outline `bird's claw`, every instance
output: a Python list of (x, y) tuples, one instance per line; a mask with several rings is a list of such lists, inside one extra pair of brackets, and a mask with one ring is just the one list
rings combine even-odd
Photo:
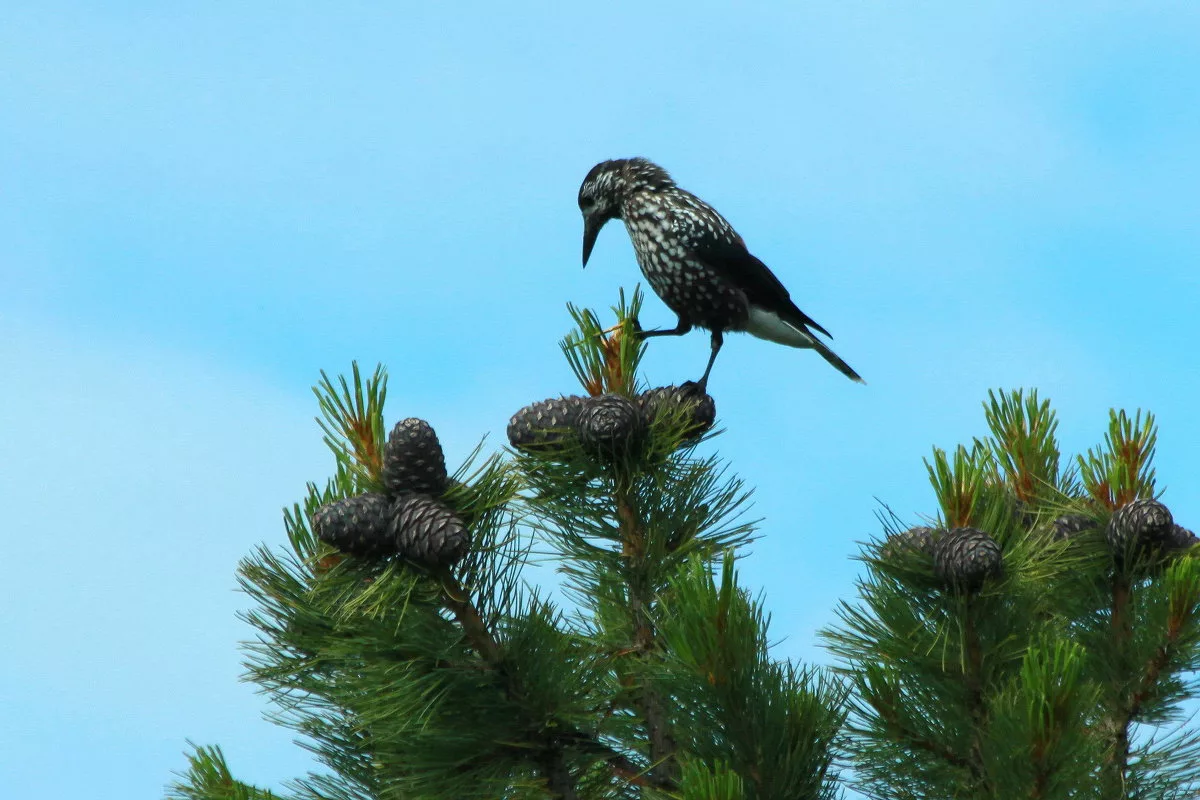
[(632, 336), (639, 339), (643, 337), (646, 332), (641, 326), (637, 318), (633, 317), (615, 324), (599, 333), (603, 337), (607, 337), (623, 330), (627, 322), (629, 323), (629, 329)]
[[(602, 336), (608, 336), (621, 331), (625, 325), (625, 321), (621, 321), (600, 332)], [(642, 332), (642, 328), (635, 317), (627, 321), (632, 322), (631, 327), (633, 333), (638, 334)]]

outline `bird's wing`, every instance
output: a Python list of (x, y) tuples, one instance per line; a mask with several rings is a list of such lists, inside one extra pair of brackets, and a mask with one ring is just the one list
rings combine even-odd
[(798, 308), (791, 299), (787, 289), (764, 263), (749, 252), (740, 236), (720, 214), (698, 198), (689, 195), (689, 201), (673, 214), (671, 220), (679, 239), (695, 258), (710, 266), (730, 282), (743, 290), (750, 302), (774, 312), (787, 321), (812, 328), (831, 338), (831, 334)]

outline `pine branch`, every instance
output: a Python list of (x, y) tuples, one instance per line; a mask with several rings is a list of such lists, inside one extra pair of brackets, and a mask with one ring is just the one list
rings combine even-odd
[(973, 598), (968, 598), (963, 612), (966, 667), (963, 676), (967, 694), (968, 708), (972, 721), (972, 756), (969, 766), (972, 776), (977, 782), (987, 784), (987, 778), (983, 763), (983, 745), (988, 719), (988, 710), (984, 697), (982, 653), (974, 619), (975, 613)]
[(961, 445), (955, 450), (952, 461), (941, 448), (934, 448), (933, 461), (925, 460), (927, 472), (948, 527), (968, 527), (976, 524), (976, 516), (989, 478), (994, 470), (991, 453), (978, 440), (970, 451)]
[(897, 713), (894, 704), (886, 703), (876, 694), (867, 695), (867, 701), (885, 723), (897, 739), (944, 761), (952, 766), (966, 770), (971, 770), (971, 761), (944, 744), (922, 735), (915, 730), (907, 726)]
[(196, 746), (189, 742), (194, 752), (188, 756), (189, 768), (185, 773), (180, 773), (180, 780), (170, 786), (166, 797), (170, 800), (278, 800), (278, 796), (269, 791), (248, 785), (233, 778), (221, 749), (217, 746)]
[(384, 444), (386, 440), (382, 415), (387, 389), (387, 375), (382, 365), (378, 365), (372, 377), (364, 383), (357, 362), (352, 362), (352, 383), (344, 375), (339, 377), (336, 385), (325, 372), (321, 371), (321, 381), (312, 389), (318, 400), (321, 416), (316, 419), (323, 433), (323, 440), (335, 456), (339, 473), (345, 473), (355, 488), (361, 490), (380, 488)]
[(1154, 694), (1164, 667), (1170, 662), (1173, 652), (1177, 631), (1168, 632), (1167, 641), (1156, 652), (1150, 661), (1146, 664), (1142, 678), (1137, 689), (1132, 695), (1125, 721), (1125, 727), (1128, 728), (1138, 717), (1142, 713), (1143, 706)]
[(564, 751), (561, 747), (551, 747), (546, 750), (542, 760), (543, 770), (551, 796), (556, 800), (579, 800), (579, 795), (576, 789), (576, 781), (570, 770)]
[(796, 669), (788, 662), (775, 661), (768, 654), (768, 620), (761, 603), (750, 598), (739, 585), (733, 554), (727, 552), (719, 568), (696, 558), (671, 579), (663, 595), (671, 599), (661, 616), (658, 631), (663, 657), (658, 672), (659, 687), (669, 699), (679, 741), (677, 756), (683, 774), (689, 762), (700, 759), (711, 770), (736, 772), (750, 797), (830, 798), (834, 791), (828, 777), (832, 762), (830, 747), (844, 721), (845, 687), (814, 669)]
[[(1177, 580), (1170, 595), (1163, 639), (1143, 666), (1137, 685), (1121, 712), (1116, 724), (1113, 766), (1123, 782), (1129, 769), (1129, 759), (1131, 750), (1130, 731), (1141, 716), (1147, 703), (1159, 696), (1163, 673), (1177, 656), (1181, 637), (1189, 624), (1194, 624), (1197, 603), (1200, 599), (1200, 583), (1190, 565), (1181, 565), (1170, 578)], [(1127, 579), (1119, 577), (1114, 580), (1114, 628), (1119, 647), (1125, 646), (1131, 635), (1127, 622), (1130, 591)], [(1119, 627), (1116, 618), (1118, 611), (1123, 614)]]
[(636, 394), (637, 369), (645, 350), (645, 340), (636, 335), (638, 315), (642, 304), (643, 296), (639, 288), (627, 304), (623, 289), (618, 304), (612, 308), (619, 322), (609, 328), (603, 328), (595, 312), (568, 304), (568, 310), (576, 324), (576, 330), (570, 332), (560, 344), (572, 370), (588, 394), (594, 396), (611, 392), (631, 396)]
[(1033, 389), (1026, 398), (1023, 389), (1005, 393), (989, 391), (989, 400), (985, 405), (985, 416), (993, 437), (991, 448), (1000, 471), (1018, 499), (1025, 503), (1034, 503), (1049, 489), (1056, 488), (1059, 478), (1059, 450), (1055, 435), (1058, 423), (1048, 400), (1039, 402), (1037, 391)]
[(676, 787), (671, 783), (649, 773), (644, 767), (640, 766), (625, 756), (591, 736), (578, 730), (564, 729), (559, 737), (564, 742), (569, 744), (582, 754), (597, 758), (608, 766), (614, 777), (633, 786), (654, 788), (663, 791), (673, 791)]
[[(1113, 641), (1113, 652), (1125, 653), (1132, 635), (1132, 625), (1129, 614), (1131, 591), (1129, 580), (1119, 569), (1113, 573), (1112, 583), (1110, 621), (1110, 628)], [(1130, 730), (1133, 720), (1132, 703), (1123, 710), (1117, 712), (1119, 716), (1114, 721), (1114, 738), (1109, 763), (1116, 776), (1113, 787), (1124, 786), (1127, 778), (1130, 749)], [(1121, 696), (1119, 684), (1115, 689), (1114, 696)], [(1121, 676), (1117, 673), (1113, 680), (1120, 682)]]
[[(546, 735), (541, 745), (542, 753), (541, 761), (551, 790), (555, 797), (567, 800), (578, 797), (575, 780), (570, 771), (567, 758), (567, 746), (582, 753), (599, 759), (608, 765), (616, 778), (640, 786), (651, 786), (665, 790), (673, 787), (653, 776), (646, 776), (640, 766), (595, 738), (560, 721), (554, 725), (556, 733)], [(453, 576), (447, 574), (442, 576), (444, 603), (459, 622), (469, 643), (488, 665), (504, 677), (510, 696), (519, 701), (524, 694), (521, 687), (506, 668), (503, 649), (485, 623), (477, 608), (469, 601), (467, 592)]]
[[(645, 556), (645, 537), (624, 476), (617, 477), (614, 499), (624, 552), (629, 562), (628, 584), (629, 594), (629, 611), (634, 632), (634, 643), (638, 657), (645, 661), (657, 658), (658, 645), (649, 609), (654, 597), (644, 568)], [(678, 779), (678, 766), (675, 761), (676, 744), (671, 734), (662, 698), (652, 685), (652, 679), (644, 676), (639, 697), (635, 697), (635, 703), (646, 722), (652, 774), (665, 785), (674, 786)]]
[(442, 576), (443, 602), (459, 622), (469, 643), (488, 664), (495, 667), (499, 666), (501, 661), (501, 648), (486, 625), (476, 607), (469, 601), (467, 592), (453, 575), (447, 573)]
[[(520, 701), (524, 694), (523, 689), (505, 666), (503, 649), (484, 621), (478, 610), (469, 600), (469, 596), (459, 581), (451, 574), (446, 573), (441, 576), (444, 604), (454, 615), (460, 624), (469, 643), (488, 665), (503, 678), (510, 698)], [(557, 800), (578, 800), (576, 780), (569, 767), (564, 747), (557, 737), (546, 735), (543, 742), (541, 762), (551, 796)]]
[(1077, 456), (1079, 472), (1084, 488), (1097, 503), (1110, 510), (1115, 510), (1136, 499), (1155, 496), (1156, 479), (1153, 461), (1157, 440), (1157, 428), (1153, 414), (1147, 413), (1144, 418), (1140, 409), (1131, 421), (1124, 410), (1110, 410), (1109, 428), (1102, 448), (1089, 449), (1086, 455)]

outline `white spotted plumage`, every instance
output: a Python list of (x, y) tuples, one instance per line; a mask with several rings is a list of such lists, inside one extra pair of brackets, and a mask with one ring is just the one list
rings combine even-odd
[(680, 319), (675, 330), (650, 332), (646, 335), (682, 334), (695, 325), (712, 331), (712, 355), (700, 384), (705, 383), (726, 331), (743, 331), (767, 340), (795, 347), (815, 349), (830, 363), (854, 381), (863, 380), (810, 331), (828, 332), (797, 308), (784, 287), (763, 263), (751, 255), (730, 223), (706, 202), (677, 186), (666, 171), (644, 158), (604, 161), (592, 168), (579, 190), (579, 204), (585, 219), (584, 264), (600, 229), (608, 219), (622, 218), (633, 245), (638, 263), (651, 288)]

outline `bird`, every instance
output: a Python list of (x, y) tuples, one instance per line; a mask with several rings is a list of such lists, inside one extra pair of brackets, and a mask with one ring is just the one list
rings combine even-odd
[(711, 352), (704, 374), (695, 386), (704, 391), (726, 332), (747, 332), (758, 338), (790, 346), (816, 350), (825, 360), (854, 382), (866, 382), (816, 335), (832, 335), (796, 306), (785, 287), (764, 263), (749, 252), (743, 239), (720, 213), (697, 196), (679, 187), (664, 168), (643, 157), (603, 160), (588, 172), (578, 191), (578, 204), (583, 217), (583, 266), (587, 264), (602, 227), (613, 218), (622, 220), (632, 241), (638, 265), (654, 292), (678, 316), (675, 328), (641, 331), (642, 338), (684, 335), (696, 327), (711, 331)]

